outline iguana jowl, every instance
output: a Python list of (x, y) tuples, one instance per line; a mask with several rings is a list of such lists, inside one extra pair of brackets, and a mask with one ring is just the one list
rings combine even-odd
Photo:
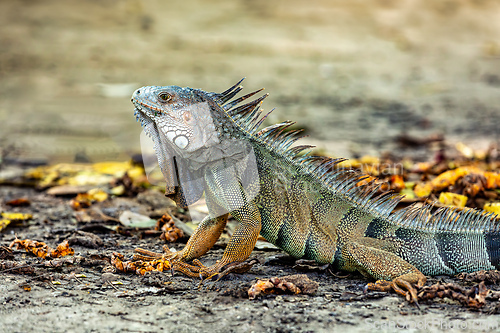
[[(284, 131), (293, 123), (288, 121), (258, 130), (266, 116), (261, 117), (260, 106), (266, 95), (242, 105), (243, 101), (261, 90), (233, 99), (241, 90), (240, 82), (221, 93), (209, 93), (202, 90), (175, 86), (150, 86), (137, 89), (132, 96), (136, 116), (154, 142), (159, 164), (167, 181), (166, 194), (183, 207), (199, 199), (204, 192), (210, 214), (199, 225), (183, 250), (165, 254), (175, 269), (189, 276), (210, 277), (248, 268), (245, 263), (253, 249), (259, 234), (294, 257), (311, 259), (321, 263), (331, 263), (341, 270), (356, 271), (379, 280), (391, 281), (390, 286), (399, 292), (408, 295), (400, 287), (407, 289), (411, 298), (416, 301), (416, 293), (411, 284), (423, 285), (426, 275), (452, 274), (499, 268), (500, 262), (500, 225), (495, 215), (475, 210), (456, 211), (452, 208), (439, 210), (431, 215), (430, 207), (405, 209), (393, 212), (401, 197), (389, 193), (375, 197), (376, 189), (370, 186), (358, 187), (360, 175), (350, 171), (333, 169), (340, 160), (303, 154), (310, 146), (291, 146), (298, 138), (298, 131)], [(232, 236), (221, 260), (212, 266), (205, 267), (196, 259), (208, 251), (220, 236), (226, 223), (228, 212), (240, 223)], [(388, 284), (379, 282), (371, 288), (386, 288)]]

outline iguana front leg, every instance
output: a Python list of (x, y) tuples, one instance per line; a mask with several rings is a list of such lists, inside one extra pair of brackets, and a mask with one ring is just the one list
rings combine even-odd
[[(231, 212), (231, 214), (239, 223), (228, 244), (221, 260), (218, 260), (213, 266), (204, 266), (196, 259), (207, 252), (215, 243), (220, 236), (227, 222), (227, 214), (217, 218), (211, 219), (207, 217), (202, 221), (188, 241), (184, 249), (178, 252), (168, 252), (162, 255), (153, 253), (139, 249), (135, 250), (140, 254), (133, 257), (136, 260), (152, 259), (160, 257), (168, 261), (173, 269), (191, 277), (212, 278), (219, 279), (223, 276), (233, 272), (241, 273), (251, 268), (254, 262), (246, 262), (255, 246), (259, 234), (261, 229), (261, 219), (259, 210), (254, 202), (250, 201), (240, 208)], [(190, 265), (185, 262), (193, 260), (194, 265)]]
[[(401, 295), (406, 296), (407, 300), (417, 303), (417, 294), (413, 285), (420, 287), (424, 285), (426, 278), (418, 269), (393, 253), (383, 249), (384, 245), (383, 241), (367, 238), (358, 239), (347, 242), (342, 248), (342, 257), (344, 261), (344, 265), (343, 269), (350, 270), (357, 270), (363, 274), (371, 276), (378, 280), (377, 282), (368, 284), (366, 289), (385, 291), (392, 289)], [(403, 289), (407, 289), (406, 293)]]
[(181, 251), (175, 252), (171, 252), (166, 248), (164, 248), (164, 254), (156, 253), (139, 248), (135, 250), (138, 253), (134, 255), (133, 260), (146, 260), (161, 259), (168, 260), (174, 267), (176, 262), (187, 262), (198, 258), (207, 252), (215, 243), (223, 232), (227, 222), (228, 214), (223, 215), (215, 218), (211, 218), (208, 216), (200, 223), (189, 239), (185, 247)]
[[(240, 273), (246, 271), (252, 267), (253, 262), (246, 262), (254, 248), (261, 229), (261, 217), (257, 206), (252, 200), (243, 206), (231, 212), (231, 215), (240, 223), (231, 237), (221, 260), (218, 260), (213, 266), (204, 266), (199, 263), (195, 270), (201, 278), (207, 278), (218, 279), (232, 272), (236, 272)], [(188, 271), (181, 271), (187, 275), (192, 275)]]

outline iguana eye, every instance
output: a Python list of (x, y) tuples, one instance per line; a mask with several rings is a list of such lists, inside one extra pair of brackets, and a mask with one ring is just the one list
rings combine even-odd
[(172, 95), (168, 94), (170, 93), (163, 92), (159, 94), (158, 97), (161, 103), (162, 102), (167, 102), (171, 100), (172, 99)]

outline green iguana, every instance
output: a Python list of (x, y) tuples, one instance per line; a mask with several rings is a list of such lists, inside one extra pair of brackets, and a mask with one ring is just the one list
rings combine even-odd
[[(267, 94), (246, 104), (240, 103), (263, 89), (233, 99), (242, 89), (241, 81), (222, 93), (209, 93), (202, 90), (175, 86), (156, 86), (142, 87), (134, 92), (132, 98), (137, 118), (153, 141), (159, 165), (167, 182), (166, 194), (183, 207), (196, 201), (205, 193), (209, 214), (199, 225), (182, 251), (162, 254), (174, 269), (192, 277), (219, 278), (231, 272), (242, 272), (250, 268), (249, 257), (260, 235), (294, 257), (314, 260), (319, 263), (329, 263), (340, 270), (357, 271), (380, 281), (368, 285), (374, 290), (394, 290), (417, 302), (415, 286), (423, 286), (427, 275), (453, 274), (498, 268), (500, 264), (500, 224), (495, 215), (472, 209), (459, 211), (453, 208), (440, 209), (432, 214), (429, 206), (393, 211), (402, 197), (389, 193), (376, 196), (377, 188), (373, 186), (356, 186), (362, 175), (352, 171), (333, 168), (344, 159), (334, 159), (306, 154), (312, 146), (294, 144), (298, 139), (298, 130), (285, 131), (293, 124), (290, 120), (258, 130), (266, 116), (262, 116), (260, 106)], [(211, 266), (204, 266), (196, 259), (206, 253), (214, 244), (224, 230), (229, 213), (240, 223), (231, 237), (221, 260)], [(158, 258), (159, 255), (138, 248), (136, 258)]]

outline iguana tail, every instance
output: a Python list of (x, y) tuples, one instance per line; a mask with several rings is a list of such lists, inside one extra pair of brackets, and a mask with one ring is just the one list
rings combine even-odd
[(488, 270), (500, 268), (500, 222), (495, 214), (473, 209), (442, 208), (433, 213), (431, 205), (425, 207), (404, 209), (393, 213), (385, 220), (378, 218), (371, 223), (366, 233), (370, 237), (385, 239), (390, 238), (396, 243), (396, 254), (417, 268), (425, 275), (456, 274), (462, 272), (471, 272), (479, 270)]

